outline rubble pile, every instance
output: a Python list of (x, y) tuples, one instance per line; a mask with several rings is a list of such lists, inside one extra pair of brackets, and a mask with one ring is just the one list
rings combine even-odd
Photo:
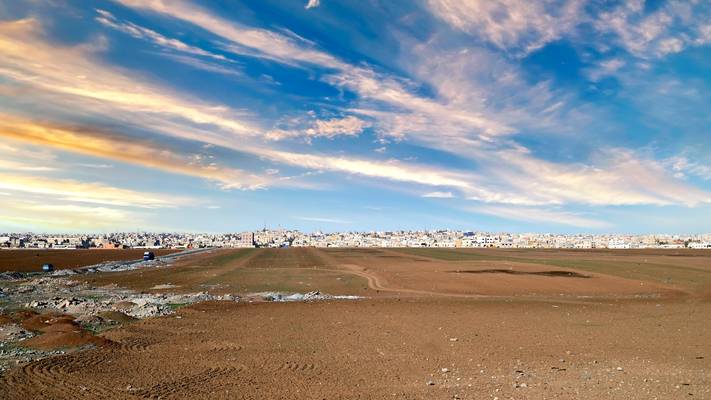
[(287, 294), (276, 292), (263, 292), (250, 295), (247, 297), (258, 297), (265, 301), (282, 302), (311, 301), (330, 300), (355, 300), (360, 299), (363, 297), (348, 295), (333, 295), (323, 294), (318, 291), (313, 291), (306, 293), (299, 293)]

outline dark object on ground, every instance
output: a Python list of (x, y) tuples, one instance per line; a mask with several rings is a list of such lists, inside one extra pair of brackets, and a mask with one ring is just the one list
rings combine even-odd
[(47, 264), (43, 264), (42, 268), (43, 272), (51, 272), (55, 270), (54, 265), (50, 263), (45, 263)]
[(534, 275), (554, 277), (588, 278), (592, 276), (581, 274), (576, 272), (570, 271), (552, 270), (554, 271), (540, 271), (534, 272), (524, 271), (520, 271), (508, 269), (486, 269), (484, 270), (465, 270), (449, 271), (456, 273), (468, 273), (472, 274), (489, 273), (496, 273), (516, 275)]

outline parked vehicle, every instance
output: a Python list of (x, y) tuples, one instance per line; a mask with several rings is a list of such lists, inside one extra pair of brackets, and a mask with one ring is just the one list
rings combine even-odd
[(146, 261), (153, 260), (155, 259), (155, 255), (153, 252), (147, 251), (145, 253), (144, 251), (143, 260)]
[(46, 263), (48, 264), (43, 264), (42, 268), (43, 272), (50, 272), (54, 271), (54, 265), (50, 263)]

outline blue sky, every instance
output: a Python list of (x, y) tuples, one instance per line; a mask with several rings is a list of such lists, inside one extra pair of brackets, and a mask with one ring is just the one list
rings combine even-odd
[(218, 232), (257, 229), (264, 225), (325, 231), (448, 228), (500, 231), (588, 232), (709, 232), (711, 217), (711, 3), (703, 1), (539, 1), (489, 0), (351, 1), (315, 0), (202, 2), (146, 0), (84, 1), (8, 2), (0, 4), (0, 200), (0, 231), (67, 231), (166, 230)]

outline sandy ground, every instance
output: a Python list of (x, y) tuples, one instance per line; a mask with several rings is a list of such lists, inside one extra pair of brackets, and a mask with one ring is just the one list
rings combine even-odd
[(201, 289), (248, 293), (265, 287), (302, 292), (315, 288), (331, 294), (356, 294), (368, 296), (365, 300), (303, 303), (253, 303), (207, 302), (183, 308), (175, 315), (134, 322), (100, 335), (107, 342), (87, 350), (41, 360), (10, 370), (0, 380), (0, 398), (117, 398), (372, 399), (395, 398), (418, 399), (638, 399), (711, 398), (711, 303), (707, 294), (711, 276), (711, 252), (676, 255), (654, 252), (554, 252), (363, 250), (290, 249), (226, 251), (186, 258), (174, 267), (92, 275), (93, 284), (112, 283), (141, 290), (169, 282), (185, 290)]
[[(56, 250), (50, 249), (0, 249), (0, 272), (8, 271), (29, 272), (41, 272), (43, 263), (52, 263), (56, 269), (71, 269), (100, 263), (108, 261), (124, 261), (141, 259), (145, 250), (141, 249), (82, 249), (70, 250), (60, 249)], [(157, 249), (152, 251), (158, 256), (177, 252), (177, 250)]]

